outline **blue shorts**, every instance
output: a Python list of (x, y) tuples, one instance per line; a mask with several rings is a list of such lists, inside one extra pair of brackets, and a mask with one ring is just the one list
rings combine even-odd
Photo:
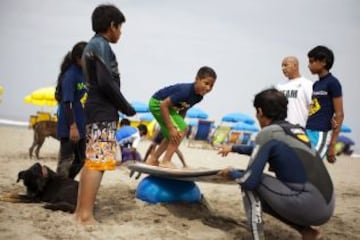
[(307, 129), (306, 128), (306, 132), (310, 140), (312, 147), (316, 149), (322, 159), (326, 156), (328, 150), (328, 146), (330, 141), (331, 135), (331, 131), (326, 131), (326, 132)]

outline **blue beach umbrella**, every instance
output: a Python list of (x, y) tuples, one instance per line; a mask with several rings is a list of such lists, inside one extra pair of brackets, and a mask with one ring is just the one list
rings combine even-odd
[(253, 118), (246, 114), (238, 112), (233, 112), (235, 113), (230, 113), (225, 115), (222, 117), (222, 121), (227, 122), (243, 122), (249, 124), (254, 124), (255, 122), (255, 120)]
[(186, 117), (191, 118), (206, 119), (208, 118), (208, 114), (204, 111), (202, 109), (195, 107), (193, 107), (189, 109), (188, 110), (186, 114)]
[(258, 132), (259, 131), (258, 127), (255, 126), (255, 125), (244, 123), (246, 122), (238, 122), (236, 123), (232, 126), (232, 128), (233, 130), (242, 131), (254, 132)]
[(149, 109), (148, 104), (138, 101), (133, 101), (135, 102), (131, 102), (131, 104), (134, 109), (137, 113), (145, 113), (149, 112)]
[(186, 121), (189, 126), (197, 126), (199, 121), (198, 119), (187, 119)]
[(344, 124), (342, 124), (340, 131), (340, 132), (345, 133), (351, 133), (351, 131), (352, 131), (350, 127)]
[(146, 121), (150, 122), (154, 120), (155, 119), (153, 115), (151, 114), (153, 113), (145, 113), (141, 115), (139, 119), (142, 121)]

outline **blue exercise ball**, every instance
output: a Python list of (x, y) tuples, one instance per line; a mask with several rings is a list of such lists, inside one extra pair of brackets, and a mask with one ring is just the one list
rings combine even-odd
[(194, 182), (169, 179), (156, 177), (152, 176), (149, 176), (142, 179), (137, 188), (136, 193), (137, 198), (150, 203), (167, 203), (186, 202), (191, 203), (200, 202), (201, 198), (201, 193), (198, 187)]

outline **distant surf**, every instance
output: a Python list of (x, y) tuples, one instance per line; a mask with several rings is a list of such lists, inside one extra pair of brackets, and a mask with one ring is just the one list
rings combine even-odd
[(27, 127), (29, 126), (29, 122), (19, 121), (10, 120), (6, 119), (0, 119), (0, 125), (8, 125), (12, 126)]

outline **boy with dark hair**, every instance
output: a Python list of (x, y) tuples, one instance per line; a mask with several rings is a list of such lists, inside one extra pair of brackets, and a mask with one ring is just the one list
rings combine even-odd
[(160, 126), (162, 134), (164, 135), (164, 139), (155, 152), (146, 162), (151, 165), (159, 165), (159, 158), (166, 149), (166, 151), (160, 166), (172, 168), (176, 167), (171, 162), (172, 156), (179, 146), (187, 132), (187, 125), (184, 118), (188, 109), (202, 100), (204, 96), (212, 90), (217, 77), (215, 72), (211, 67), (204, 66), (199, 69), (195, 78), (195, 82), (191, 83), (183, 83), (177, 84), (163, 88), (156, 92), (151, 98), (149, 102), (149, 108)]
[(336, 157), (335, 147), (342, 123), (344, 118), (342, 92), (342, 88), (339, 80), (332, 75), (329, 71), (333, 65), (334, 59), (333, 52), (328, 48), (324, 46), (318, 46), (310, 50), (308, 54), (309, 62), (308, 66), (312, 74), (317, 74), (319, 78), (313, 85), (312, 101), (306, 126), (307, 133), (313, 145), (323, 159), (327, 155), (328, 162), (333, 163), (336, 161)]
[[(241, 171), (230, 168), (224, 169), (218, 173), (222, 176), (236, 180), (242, 191), (245, 211), (252, 231), (253, 239), (265, 239), (263, 228), (262, 210), (297, 230), (304, 240), (311, 240), (318, 239), (320, 233), (318, 229), (313, 227), (326, 223), (332, 215), (335, 207), (335, 196), (332, 182), (324, 163), (311, 145), (304, 128), (299, 125), (295, 125), (285, 121), (288, 101), (284, 94), (275, 89), (266, 89), (255, 96), (254, 105), (258, 122), (262, 129), (258, 134), (255, 141), (256, 145), (252, 147), (239, 145), (225, 146), (218, 152), (225, 157), (229, 152), (246, 153), (251, 154), (247, 169)], [(262, 173), (267, 163), (273, 172), (275, 176)], [(310, 212), (303, 209), (312, 209)]]
[(93, 213), (94, 205), (99, 187), (105, 170), (114, 170), (116, 166), (116, 147), (115, 134), (119, 117), (119, 111), (131, 116), (135, 114), (135, 111), (123, 96), (120, 90), (120, 79), (116, 57), (109, 44), (118, 42), (121, 34), (121, 26), (125, 22), (125, 18), (121, 11), (116, 7), (112, 5), (100, 5), (93, 10), (92, 19), (92, 27), (95, 34), (88, 43), (84, 51), (83, 58), (88, 89), (88, 97), (85, 104), (86, 124), (86, 136), (87, 140), (86, 149), (86, 158), (80, 179), (77, 206), (75, 213), (76, 220), (82, 224), (92, 224), (96, 223)]

